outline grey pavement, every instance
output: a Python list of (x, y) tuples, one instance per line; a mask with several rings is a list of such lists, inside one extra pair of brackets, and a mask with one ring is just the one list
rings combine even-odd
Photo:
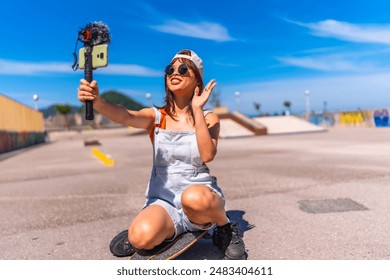
[[(248, 259), (327, 260), (390, 259), (390, 129), (360, 128), (331, 128), (327, 132), (269, 136), (245, 137), (219, 140), (218, 156), (209, 166), (226, 196), (226, 209), (242, 230), (248, 253)], [(70, 137), (47, 144), (0, 156), (0, 259), (92, 259), (115, 259), (108, 250), (109, 242), (114, 235), (125, 229), (144, 203), (144, 193), (151, 169), (152, 157), (151, 144), (146, 134), (134, 134), (123, 131), (119, 133), (95, 135), (101, 145), (96, 147), (116, 160), (115, 167), (107, 167), (91, 154), (92, 146), (84, 146), (84, 137)], [(181, 258), (201, 258), (218, 259), (222, 255), (207, 241), (202, 241), (193, 251)]]

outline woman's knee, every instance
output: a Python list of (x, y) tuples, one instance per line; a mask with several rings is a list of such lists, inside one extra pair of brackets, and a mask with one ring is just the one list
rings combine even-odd
[(134, 220), (130, 226), (128, 231), (129, 233), (129, 241), (135, 248), (140, 249), (151, 249), (158, 245), (166, 239), (172, 237), (175, 231), (175, 228), (172, 220), (164, 209), (160, 206), (156, 205), (154, 206), (152, 205), (142, 210), (138, 216)]
[(135, 248), (140, 249), (145, 249), (151, 246), (151, 244), (153, 241), (155, 235), (155, 231), (150, 223), (144, 220), (136, 223), (132, 223), (129, 228), (128, 233), (129, 231), (129, 241)]
[(183, 208), (189, 208), (196, 211), (202, 211), (210, 209), (213, 205), (215, 192), (212, 191), (209, 187), (201, 185), (192, 185), (187, 188), (183, 193), (181, 199), (182, 204)]

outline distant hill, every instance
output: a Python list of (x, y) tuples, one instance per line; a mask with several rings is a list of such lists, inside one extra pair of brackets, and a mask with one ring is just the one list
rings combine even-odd
[[(145, 108), (145, 106), (137, 102), (128, 96), (124, 94), (117, 91), (110, 90), (101, 94), (101, 97), (108, 102), (124, 106), (126, 108), (132, 110), (137, 110), (137, 111), (143, 108)], [(44, 118), (45, 118), (56, 115), (57, 114), (56, 105), (60, 105), (58, 104), (54, 104), (44, 109), (40, 109), (39, 111), (43, 112)], [(78, 112), (83, 114), (85, 111), (85, 105), (77, 106), (73, 106), (71, 105), (72, 110), (71, 113), (75, 113)]]
[(102, 94), (101, 97), (105, 100), (111, 103), (121, 105), (130, 110), (135, 110), (137, 111), (146, 107), (146, 106), (143, 105), (137, 102), (128, 96), (124, 94), (117, 91), (110, 90)]

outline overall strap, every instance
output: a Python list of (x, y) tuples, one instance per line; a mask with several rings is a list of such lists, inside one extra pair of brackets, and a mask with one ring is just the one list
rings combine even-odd
[(155, 119), (154, 126), (150, 134), (150, 138), (152, 142), (153, 150), (153, 172), (155, 172), (155, 154), (156, 150), (155, 143), (155, 133), (158, 134), (160, 124), (161, 120), (161, 114), (160, 110), (155, 107), (152, 107), (152, 108), (155, 112)]
[(203, 111), (204, 118), (207, 114), (208, 114), (212, 112), (213, 111), (207, 110)]
[(152, 108), (155, 112), (155, 121), (154, 123), (156, 127), (159, 126), (159, 125), (161, 121), (161, 114), (160, 110), (155, 107), (152, 107)]
[(155, 134), (158, 134), (160, 128), (163, 123), (162, 122), (162, 115), (161, 111), (157, 108), (156, 107), (152, 107), (152, 108), (155, 112), (155, 119), (154, 123), (153, 128), (150, 132), (150, 135), (149, 135), (152, 142), (153, 144), (154, 142), (154, 138)]

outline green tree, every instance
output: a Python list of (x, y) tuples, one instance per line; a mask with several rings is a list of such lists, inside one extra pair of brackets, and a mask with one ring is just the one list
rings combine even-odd
[(289, 113), (291, 110), (291, 102), (289, 101), (284, 101), (283, 105), (286, 109)]
[(65, 128), (68, 129), (69, 129), (69, 124), (67, 115), (72, 112), (72, 107), (68, 105), (56, 105), (55, 107), (58, 113), (64, 116), (65, 124)]

